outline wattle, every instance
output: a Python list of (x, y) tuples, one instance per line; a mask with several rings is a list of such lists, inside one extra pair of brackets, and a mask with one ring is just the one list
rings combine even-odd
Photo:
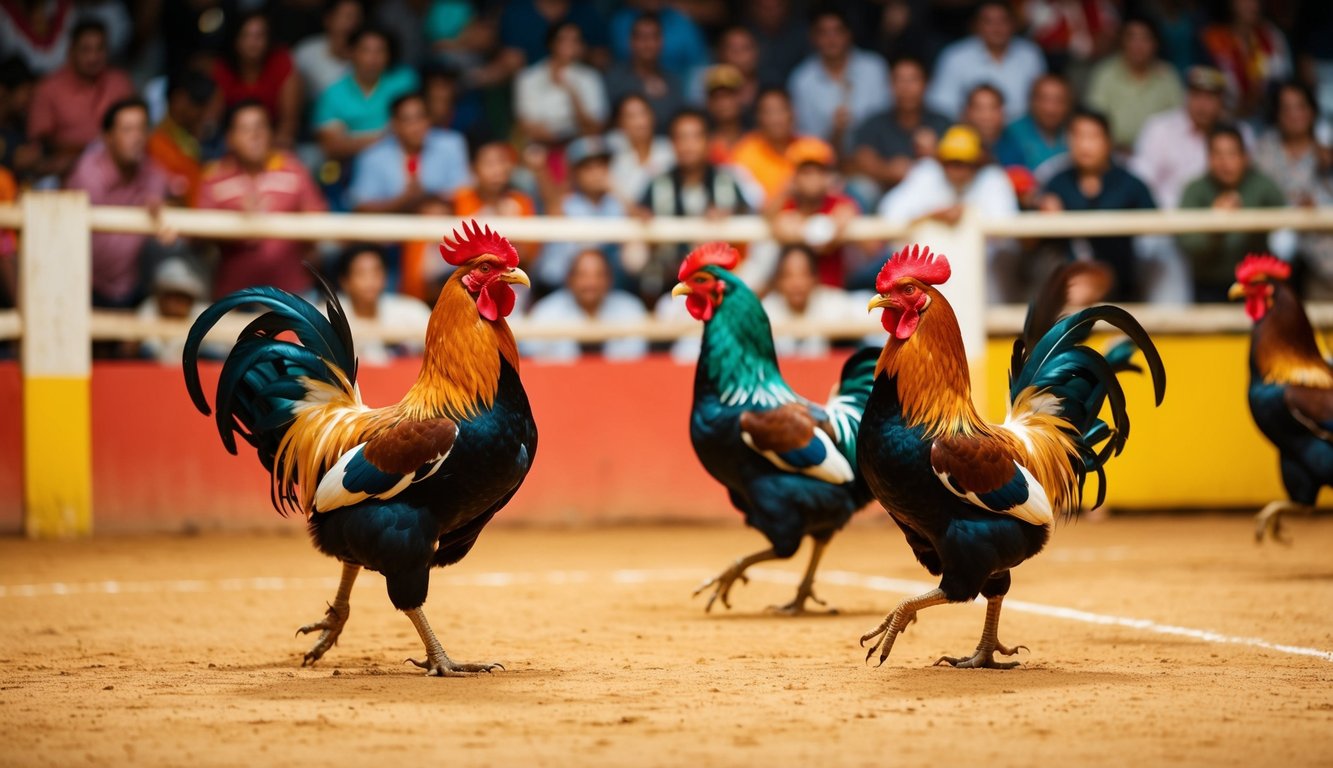
[(513, 311), (516, 301), (516, 294), (508, 283), (501, 282), (488, 284), (482, 288), (478, 296), (477, 303), (478, 312), (484, 318), (491, 321), (495, 321), (502, 317), (506, 317)]
[(900, 340), (907, 340), (915, 331), (919, 321), (919, 314), (916, 310), (905, 311), (890, 307), (883, 312), (881, 322), (885, 330)]
[(686, 304), (687, 310), (696, 320), (707, 321), (711, 319), (714, 310), (712, 302), (705, 297), (695, 294), (690, 294), (686, 299)]
[(1260, 294), (1252, 294), (1246, 297), (1245, 308), (1247, 314), (1252, 321), (1257, 322), (1263, 318), (1267, 310), (1267, 297)]

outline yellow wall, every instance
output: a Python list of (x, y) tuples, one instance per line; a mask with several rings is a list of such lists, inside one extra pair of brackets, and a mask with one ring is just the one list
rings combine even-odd
[[(1286, 498), (1279, 478), (1277, 453), (1253, 424), (1247, 404), (1249, 337), (1240, 335), (1193, 336), (1154, 336), (1167, 370), (1167, 391), (1162, 407), (1153, 409), (1151, 387), (1147, 375), (1122, 375), (1132, 427), (1126, 451), (1109, 462), (1107, 506), (1149, 508), (1259, 506), (1275, 498)], [(996, 418), (1004, 413), (1011, 340), (991, 340), (987, 360), (989, 414)], [(1095, 499), (1095, 488), (1090, 485), (1086, 498)], [(1101, 338), (1093, 343), (1103, 349), (1107, 341)]]

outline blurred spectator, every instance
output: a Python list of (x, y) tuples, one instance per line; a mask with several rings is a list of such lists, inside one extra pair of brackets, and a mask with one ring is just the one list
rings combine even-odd
[(669, 138), (654, 134), (653, 115), (646, 99), (637, 95), (630, 95), (619, 102), (615, 112), (614, 129), (605, 137), (612, 154), (610, 168), (613, 192), (626, 207), (637, 204), (651, 180), (674, 166), (674, 155)]
[(391, 105), (390, 132), (380, 140), (362, 151), (355, 160), (349, 196), (356, 211), (376, 213), (415, 213), (426, 197), (447, 197), (469, 182), (466, 142), (458, 132), (432, 128), (427, 117), (424, 98), (419, 94), (411, 93), (397, 98)]
[[(820, 283), (814, 254), (806, 245), (792, 244), (785, 247), (779, 257), (770, 289), (761, 302), (770, 320), (775, 325), (790, 323), (829, 323), (845, 321), (852, 317), (851, 303), (845, 291)], [(818, 357), (827, 353), (830, 346), (827, 337), (817, 334), (802, 337), (774, 336), (775, 352), (780, 356), (801, 356)]]
[(485, 84), (507, 80), (524, 67), (537, 63), (548, 55), (552, 33), (559, 26), (570, 23), (578, 27), (582, 40), (588, 47), (588, 60), (595, 66), (604, 66), (609, 63), (609, 56), (607, 26), (592, 0), (511, 0), (505, 3), (499, 19), (499, 36), (502, 49), (497, 61), (497, 70), (482, 77), (481, 82)]
[(1034, 172), (1042, 163), (1067, 152), (1066, 125), (1072, 109), (1072, 96), (1067, 82), (1057, 75), (1047, 74), (1037, 78), (1032, 87), (1029, 112), (1006, 128), (994, 150), (997, 162), (1006, 167), (1017, 165)]
[[(1013, 187), (1004, 171), (996, 165), (987, 163), (980, 136), (975, 129), (965, 125), (955, 125), (946, 131), (936, 146), (935, 158), (921, 159), (898, 185), (887, 193), (879, 204), (878, 214), (891, 223), (910, 226), (925, 220), (932, 220), (948, 225), (955, 225), (967, 210), (984, 218), (1006, 218), (1018, 212), (1018, 204)], [(1014, 270), (1002, 260), (1012, 251), (1008, 243), (992, 239), (987, 242), (989, 300), (996, 302), (1012, 299), (1016, 291)]]
[(743, 77), (737, 69), (729, 65), (720, 64), (708, 69), (705, 78), (707, 94), (705, 109), (710, 125), (710, 161), (716, 163), (729, 163), (734, 149), (747, 131), (739, 89), (743, 84)]
[[(596, 249), (588, 249), (577, 254), (570, 268), (565, 287), (535, 302), (527, 318), (534, 324), (558, 324), (584, 321), (608, 325), (632, 324), (647, 321), (647, 312), (639, 299), (630, 293), (613, 289), (613, 272), (606, 256)], [(648, 352), (648, 342), (643, 338), (628, 337), (581, 344), (571, 339), (521, 342), (520, 349), (526, 355), (550, 361), (573, 361), (583, 353), (600, 353), (609, 360), (627, 361), (643, 357)]]
[(752, 31), (742, 26), (732, 26), (722, 30), (716, 46), (716, 66), (698, 68), (693, 74), (688, 91), (689, 102), (696, 104), (704, 104), (708, 91), (708, 77), (714, 72), (716, 67), (728, 67), (739, 76), (739, 82), (735, 87), (742, 111), (748, 121), (752, 119), (756, 101), (760, 88), (758, 76), (758, 47)]
[(274, 141), (277, 146), (289, 148), (295, 144), (301, 113), (301, 85), (290, 54), (285, 48), (272, 44), (268, 19), (261, 12), (244, 15), (236, 25), (234, 36), (214, 65), (212, 73), (221, 95), (223, 106), (228, 109), (242, 101), (257, 100), (268, 110), (274, 126)]
[(215, 83), (205, 75), (191, 71), (171, 80), (167, 90), (167, 113), (148, 138), (147, 153), (168, 176), (168, 196), (174, 202), (191, 204), (195, 198), (202, 169), (201, 141), (215, 93)]
[(1019, 4), (1030, 37), (1045, 53), (1050, 67), (1060, 73), (1077, 86), (1084, 84), (1091, 64), (1105, 57), (1114, 47), (1120, 22), (1117, 0), (1023, 0)]
[(477, 126), (480, 116), (479, 104), (472, 100), (462, 100), (461, 86), (458, 73), (453, 70), (437, 66), (425, 67), (421, 74), (421, 91), (425, 101), (428, 120), (433, 128), (453, 130), (466, 134)]
[(770, 201), (767, 206), (774, 236), (781, 244), (805, 244), (818, 254), (818, 275), (822, 284), (841, 288), (845, 285), (848, 268), (843, 233), (848, 222), (859, 213), (859, 208), (853, 199), (834, 190), (836, 157), (832, 147), (818, 139), (807, 137), (793, 142), (786, 152), (788, 161), (795, 169), (789, 187), (784, 194)]
[[(155, 267), (151, 285), (151, 293), (137, 308), (137, 319), (148, 322), (162, 320), (193, 321), (208, 307), (209, 295), (205, 279), (184, 258), (174, 257), (162, 261)], [(185, 336), (165, 336), (146, 338), (141, 342), (139, 356), (154, 360), (164, 365), (180, 365), (184, 349)], [(204, 345), (215, 357), (219, 356), (216, 342)]]
[(11, 57), (0, 63), (0, 165), (11, 170), (19, 178), (26, 178), (41, 159), (41, 147), (28, 139), (27, 122), (36, 82), (32, 72), (19, 57)]
[(393, 50), (387, 33), (376, 27), (362, 27), (350, 37), (352, 54), (350, 72), (320, 94), (313, 111), (312, 123), (324, 155), (331, 160), (348, 161), (362, 150), (380, 139), (389, 120), (389, 109), (394, 100), (417, 89), (418, 80), (415, 72), (407, 68), (390, 68), (393, 62)]
[(683, 93), (677, 75), (665, 70), (661, 62), (665, 60), (663, 49), (664, 19), (655, 12), (641, 12), (635, 17), (629, 30), (628, 58), (612, 65), (605, 75), (606, 96), (614, 104), (633, 92), (645, 96), (652, 109), (657, 130), (663, 130), (673, 114), (684, 105)]
[[(611, 151), (606, 142), (599, 136), (578, 138), (568, 146), (566, 158), (570, 171), (571, 189), (550, 208), (548, 215), (569, 217), (621, 219), (626, 215), (626, 207), (611, 191), (611, 180), (609, 170)], [(532, 272), (538, 286), (548, 290), (553, 290), (564, 284), (575, 257), (580, 251), (595, 250), (604, 254), (608, 262), (614, 266), (618, 263), (618, 251), (613, 244), (579, 243), (562, 242), (546, 244)]]
[(391, 37), (395, 52), (400, 61), (406, 62), (410, 66), (415, 66), (426, 60), (428, 53), (426, 37), (426, 23), (432, 0), (377, 0), (369, 4), (368, 9), (372, 12), (371, 23), (385, 30)]
[(1200, 48), (1199, 34), (1207, 18), (1200, 7), (1200, 0), (1156, 0), (1151, 3), (1144, 3), (1141, 8), (1152, 20), (1160, 33), (1163, 58), (1183, 77), (1191, 67), (1202, 63), (1206, 55)]
[(905, 57), (920, 61), (927, 70), (934, 62), (935, 56), (943, 45), (929, 18), (932, 14), (925, 4), (915, 0), (886, 0), (882, 5), (875, 34), (873, 49), (888, 60), (892, 62)]
[(1261, 0), (1229, 0), (1226, 22), (1209, 25), (1201, 33), (1202, 43), (1213, 63), (1227, 78), (1230, 92), (1234, 99), (1234, 114), (1242, 118), (1261, 116), (1269, 88), (1293, 76), (1292, 60), (1285, 37), (1279, 28), (1264, 18)]
[(1102, 112), (1111, 120), (1113, 144), (1122, 149), (1130, 149), (1149, 116), (1179, 107), (1185, 95), (1178, 74), (1170, 65), (1158, 58), (1159, 41), (1155, 27), (1143, 18), (1126, 19), (1121, 31), (1119, 52), (1095, 66), (1091, 73), (1086, 99), (1089, 106)]
[[(635, 212), (641, 216), (683, 216), (716, 219), (732, 214), (749, 212), (750, 208), (735, 177), (727, 169), (714, 166), (708, 161), (707, 120), (702, 113), (687, 109), (677, 114), (670, 123), (670, 135), (676, 162), (672, 170), (651, 180)], [(649, 263), (642, 271), (640, 291), (649, 296), (657, 296), (673, 283), (679, 264), (692, 244), (661, 244), (653, 249)]]
[[(67, 180), (67, 188), (86, 190), (92, 205), (159, 206), (166, 196), (167, 177), (146, 154), (149, 128), (147, 106), (139, 98), (127, 98), (112, 104), (103, 115), (101, 141), (93, 143), (79, 158)], [(149, 237), (137, 234), (94, 232), (91, 236), (93, 306), (125, 309), (137, 305), (142, 297), (141, 254)]]
[[(1144, 210), (1157, 208), (1152, 196), (1144, 183), (1112, 159), (1112, 146), (1109, 121), (1100, 113), (1082, 110), (1074, 113), (1069, 126), (1069, 151), (1070, 167), (1056, 174), (1045, 187), (1040, 206), (1042, 210), (1050, 212), (1098, 210)], [(1108, 265), (1114, 272), (1114, 291), (1110, 296), (1111, 301), (1129, 301), (1141, 299), (1133, 242), (1129, 236), (1077, 238), (1067, 245), (1070, 258), (1092, 258)]]
[[(1247, 208), (1280, 207), (1286, 204), (1282, 192), (1269, 177), (1252, 168), (1242, 134), (1235, 127), (1222, 125), (1213, 129), (1207, 139), (1207, 174), (1188, 183), (1179, 203), (1182, 209), (1203, 208), (1225, 211)], [(1192, 263), (1196, 302), (1225, 302), (1228, 289), (1234, 278), (1234, 268), (1247, 253), (1267, 251), (1267, 234), (1263, 232), (1230, 232), (1226, 233), (1191, 233), (1177, 235), (1176, 241)]]
[(973, 88), (968, 94), (960, 122), (973, 128), (981, 139), (983, 149), (993, 159), (994, 152), (1006, 126), (1005, 118), (1004, 95), (1000, 90), (989, 84), (983, 83)]
[(1136, 142), (1131, 168), (1149, 187), (1160, 207), (1170, 209), (1178, 206), (1185, 184), (1205, 171), (1207, 136), (1223, 118), (1226, 83), (1220, 72), (1209, 67), (1193, 67), (1186, 77), (1187, 92), (1184, 107), (1152, 116), (1145, 123)]
[(893, 98), (884, 61), (878, 54), (854, 48), (851, 30), (844, 16), (833, 10), (821, 10), (812, 16), (810, 37), (815, 53), (797, 67), (789, 79), (788, 88), (793, 101), (801, 106), (796, 115), (797, 130), (802, 134), (823, 138), (840, 151), (850, 149), (852, 128), (869, 116), (888, 108)]
[(933, 155), (936, 141), (950, 125), (948, 119), (924, 106), (927, 75), (924, 64), (918, 59), (904, 57), (895, 61), (891, 69), (892, 90), (895, 98), (893, 107), (869, 118), (856, 128), (853, 144), (855, 148), (853, 164), (856, 173), (874, 184), (875, 198), (901, 181), (917, 159)]
[(27, 124), (28, 139), (42, 144), (45, 158), (38, 164), (37, 173), (62, 176), (67, 173), (82, 152), (98, 135), (98, 116), (104, 115), (111, 105), (131, 95), (133, 91), (129, 78), (122, 72), (108, 66), (106, 30), (98, 22), (82, 22), (75, 27), (70, 38), (68, 61), (65, 66), (42, 79), (34, 91)]
[(961, 113), (965, 97), (979, 83), (990, 83), (1003, 94), (1007, 120), (1018, 120), (1027, 110), (1027, 98), (1032, 85), (1045, 70), (1045, 61), (1039, 48), (1029, 40), (1015, 36), (1015, 19), (1009, 5), (1001, 0), (984, 0), (976, 8), (974, 20), (974, 35), (949, 45), (940, 54), (926, 99), (931, 108), (951, 118), (957, 118)]
[(535, 214), (535, 206), (530, 197), (512, 187), (511, 179), (515, 166), (514, 150), (502, 141), (481, 142), (472, 150), (471, 157), (473, 184), (458, 190), (453, 198), (454, 212), (458, 217), (487, 216), (531, 216)]
[(633, 63), (635, 59), (636, 34), (643, 34), (636, 26), (644, 17), (656, 17), (659, 21), (657, 46), (661, 59), (655, 63), (673, 78), (683, 78), (696, 68), (707, 65), (710, 55), (702, 33), (691, 17), (661, 0), (629, 0), (626, 7), (616, 12), (610, 23), (611, 52), (616, 61)]
[(805, 58), (809, 51), (810, 37), (807, 25), (794, 11), (790, 0), (753, 0), (743, 5), (747, 11), (747, 23), (758, 45), (758, 62), (757, 67), (758, 83), (761, 88), (782, 87), (786, 85), (792, 72)]
[(756, 128), (740, 140), (733, 149), (731, 163), (746, 172), (763, 191), (766, 199), (776, 197), (786, 188), (794, 169), (786, 157), (787, 148), (796, 140), (795, 123), (791, 100), (785, 91), (778, 89), (765, 89), (758, 98), (756, 113)]
[[(348, 311), (348, 321), (354, 326), (358, 323), (377, 323), (389, 329), (420, 330), (420, 334), (413, 335), (414, 340), (423, 338), (431, 313), (431, 308), (417, 298), (386, 292), (386, 257), (383, 250), (377, 246), (366, 244), (355, 244), (344, 249), (338, 260), (337, 277), (340, 300)], [(425, 344), (419, 341), (388, 344), (381, 340), (368, 340), (365, 336), (354, 333), (358, 359), (368, 365), (386, 365), (395, 357), (421, 354)]]
[(328, 88), (347, 74), (350, 68), (351, 50), (350, 36), (363, 23), (363, 8), (360, 0), (331, 0), (326, 3), (323, 15), (323, 33), (309, 37), (295, 47), (293, 54), (295, 65), (304, 83), (307, 99), (316, 99)]
[(491, 19), (478, 17), (473, 3), (468, 0), (429, 0), (423, 28), (431, 57), (436, 61), (451, 67), (469, 69), (482, 65), (485, 52), (494, 45), (496, 31)]
[(1298, 206), (1314, 206), (1327, 186), (1325, 176), (1333, 160), (1329, 148), (1321, 145), (1316, 138), (1316, 121), (1319, 114), (1313, 91), (1302, 83), (1293, 80), (1278, 86), (1273, 95), (1268, 122), (1271, 126), (1257, 140), (1254, 160), (1256, 167), (1279, 185), (1289, 205)]
[(545, 144), (559, 144), (575, 137), (599, 132), (607, 116), (607, 99), (601, 76), (591, 67), (581, 62), (584, 54), (584, 41), (578, 24), (568, 21), (552, 26), (549, 38), (549, 56), (523, 70), (514, 81), (514, 106), (521, 130), (531, 140)]
[[(204, 169), (196, 204), (198, 208), (230, 210), (254, 213), (320, 212), (326, 209), (325, 202), (306, 169), (292, 154), (274, 147), (272, 129), (267, 110), (258, 101), (245, 101), (233, 107), (226, 120), (226, 156)], [(225, 240), (219, 245), (220, 257), (213, 285), (214, 297), (221, 297), (240, 289), (260, 285), (271, 285), (297, 294), (311, 289), (311, 277), (303, 264), (310, 250), (309, 244), (298, 240), (260, 239)]]
[(19, 56), (32, 71), (40, 76), (53, 72), (65, 61), (73, 38), (72, 30), (76, 27), (77, 15), (72, 0), (9, 0), (0, 4), (0, 53)]

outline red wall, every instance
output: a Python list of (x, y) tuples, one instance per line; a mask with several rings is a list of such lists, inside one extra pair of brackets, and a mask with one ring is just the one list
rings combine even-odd
[[(536, 463), (523, 488), (498, 519), (511, 522), (585, 522), (636, 519), (704, 519), (733, 514), (722, 489), (701, 470), (689, 444), (687, 427), (694, 367), (656, 357), (629, 365), (590, 360), (573, 365), (544, 365), (526, 361), (521, 372), (541, 434)], [(296, 525), (279, 517), (268, 502), (268, 478), (249, 448), (242, 444), (239, 458), (225, 453), (210, 419), (195, 411), (186, 393), (180, 370), (149, 363), (96, 363), (92, 381), (94, 522), (98, 532)], [(21, 487), (18, 376), (14, 363), (0, 364), (0, 530), (18, 530)], [(387, 368), (363, 368), (359, 377), (365, 401), (372, 406), (394, 403), (416, 378), (417, 362), (404, 361)], [(783, 373), (798, 392), (821, 401), (832, 387), (842, 356), (824, 359), (783, 361)], [(205, 390), (211, 395), (218, 367), (204, 369)]]

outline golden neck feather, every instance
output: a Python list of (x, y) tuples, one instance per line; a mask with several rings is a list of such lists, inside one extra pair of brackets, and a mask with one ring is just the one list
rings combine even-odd
[(1256, 326), (1253, 348), (1254, 361), (1259, 374), (1265, 383), (1333, 388), (1333, 372), (1321, 354), (1314, 330), (1297, 297), (1286, 285), (1277, 285), (1275, 290), (1272, 304), (1265, 319)]
[(987, 433), (991, 431), (978, 414), (972, 400), (969, 368), (962, 344), (960, 327), (951, 306), (936, 289), (927, 288), (931, 302), (921, 315), (916, 331), (905, 341), (891, 336), (879, 360), (877, 370), (895, 378), (899, 399), (909, 426), (927, 425), (928, 435)]

